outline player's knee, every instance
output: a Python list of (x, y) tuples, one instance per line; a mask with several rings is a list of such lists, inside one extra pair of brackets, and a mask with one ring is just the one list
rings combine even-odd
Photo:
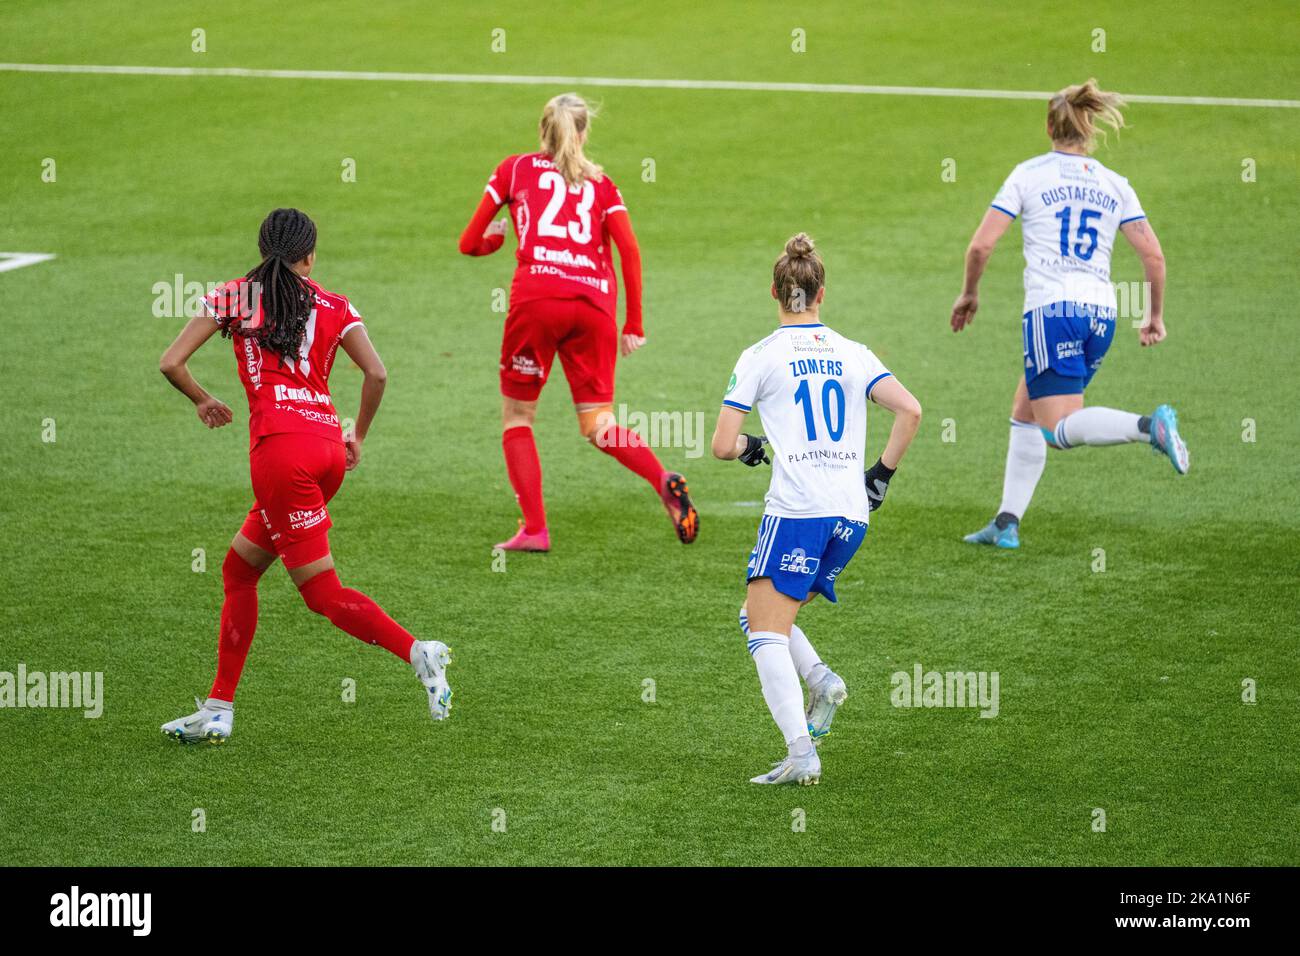
[(304, 587), (299, 592), (302, 597), (304, 602), (308, 609), (315, 613), (327, 617), (328, 603), (325, 597), (322, 593), (310, 590)]
[(332, 609), (334, 596), (343, 588), (334, 569), (326, 569), (314, 575), (299, 586), (299, 592), (306, 606), (315, 613), (329, 618)]
[(506, 397), (503, 401), (502, 416), (503, 431), (518, 427), (532, 427), (536, 416), (536, 402), (525, 402)]
[(580, 433), (593, 445), (600, 446), (607, 430), (615, 421), (611, 405), (604, 405), (590, 409), (581, 409), (577, 411), (577, 420)]
[(1053, 427), (1039, 427), (1048, 446), (1060, 450), (1069, 450), (1072, 446), (1065, 437), (1065, 421), (1068, 416), (1064, 416), (1057, 421)]
[(222, 565), (222, 573), (224, 589), (228, 591), (244, 587), (256, 587), (263, 570), (255, 566), (242, 557), (238, 552), (231, 548), (227, 553)]

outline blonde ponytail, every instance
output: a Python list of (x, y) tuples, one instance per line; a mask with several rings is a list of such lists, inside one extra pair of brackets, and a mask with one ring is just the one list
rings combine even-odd
[(595, 113), (577, 93), (565, 93), (553, 97), (546, 105), (539, 124), (541, 148), (550, 158), (569, 186), (577, 186), (589, 180), (601, 180), (604, 170), (585, 156), (583, 146), (583, 135)]
[(1105, 131), (1098, 128), (1098, 120), (1117, 131), (1125, 125), (1120, 108), (1126, 104), (1117, 93), (1101, 91), (1095, 79), (1091, 78), (1082, 84), (1069, 86), (1061, 90), (1050, 99), (1048, 114), (1048, 131), (1054, 143), (1079, 146), (1090, 152), (1095, 146), (1096, 135), (1100, 132), (1104, 139)]

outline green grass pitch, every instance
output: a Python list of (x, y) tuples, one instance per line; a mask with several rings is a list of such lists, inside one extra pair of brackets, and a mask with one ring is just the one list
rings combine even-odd
[[(975, 327), (956, 337), (946, 327), (967, 238), (1011, 166), (1046, 148), (1041, 101), (581, 86), (604, 106), (589, 147), (623, 189), (644, 252), (648, 347), (620, 366), (617, 400), (633, 410), (703, 412), (709, 431), (736, 355), (776, 321), (767, 291), (772, 260), (795, 230), (814, 234), (830, 273), (824, 320), (872, 346), (923, 402), (926, 420), (865, 546), (840, 583), (841, 605), (811, 606), (800, 623), (850, 687), (815, 790), (749, 786), (781, 749), (735, 621), (768, 474), (665, 447), (662, 458), (688, 475), (703, 517), (700, 541), (683, 549), (644, 483), (581, 443), (561, 382), (545, 391), (538, 430), (555, 551), (493, 571), (490, 549), (516, 521), (498, 442), (494, 289), (508, 286), (513, 259), (460, 257), (455, 241), (499, 158), (533, 148), (536, 119), (555, 86), (0, 72), (0, 250), (56, 253), (48, 262), (1, 273), (0, 669), (103, 671), (106, 709), (98, 720), (67, 710), (0, 710), (0, 862), (14, 864), (1279, 864), (1300, 862), (1296, 649), (1300, 488), (1296, 325), (1300, 128), (1296, 109), (1138, 104), (1098, 157), (1132, 179), (1169, 258), (1168, 342), (1144, 351), (1124, 328), (1088, 400), (1143, 412), (1174, 402), (1194, 457), (1186, 479), (1139, 447), (1053, 453), (1014, 554), (989, 553), (961, 543), (997, 506), (1020, 337), (1019, 227), (991, 262)], [(1287, 99), (1300, 90), (1300, 25), (1288, 3), (1023, 5), (882, 3), (821, 6), (664, 4), (477, 7), (406, 2), (196, 5), (147, 1), (126, 17), (102, 4), (11, 2), (0, 8), (0, 62), (755, 80), (1048, 90), (1092, 76), (1127, 93)], [(228, 344), (210, 345), (191, 364), (200, 381), (236, 408), (236, 426), (208, 433), (155, 368), (181, 321), (152, 315), (155, 282), (225, 280), (251, 266), (259, 219), (277, 204), (304, 207), (321, 227), (316, 278), (358, 304), (392, 376), (364, 461), (332, 505), (339, 572), (415, 631), (455, 648), (453, 719), (433, 725), (411, 672), (308, 612), (278, 567), (263, 582), (261, 624), (240, 691), (237, 733), (225, 748), (177, 748), (157, 731), (207, 689), (214, 668), (221, 558), (250, 501), (243, 405)], [(891, 707), (890, 673), (923, 667), (1000, 673), (1000, 713)], [(332, 386), (342, 415), (353, 414), (360, 375), (340, 364)], [(1120, 247), (1114, 279), (1140, 279), (1136, 257)], [(888, 426), (881, 412), (868, 439), (873, 458)]]

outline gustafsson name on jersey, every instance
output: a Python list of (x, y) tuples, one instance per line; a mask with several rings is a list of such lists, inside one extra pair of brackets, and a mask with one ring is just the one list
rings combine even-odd
[(1044, 206), (1049, 207), (1056, 203), (1077, 201), (1086, 202), (1094, 206), (1101, 207), (1103, 211), (1114, 213), (1119, 209), (1119, 200), (1104, 191), (1089, 187), (1065, 185), (1045, 190), (1039, 194)]

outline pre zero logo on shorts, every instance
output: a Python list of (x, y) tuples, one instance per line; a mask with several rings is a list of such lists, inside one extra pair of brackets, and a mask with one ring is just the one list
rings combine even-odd
[(779, 570), (787, 573), (816, 575), (820, 562), (820, 558), (809, 558), (803, 548), (795, 548), (791, 553), (783, 554), (779, 566)]

